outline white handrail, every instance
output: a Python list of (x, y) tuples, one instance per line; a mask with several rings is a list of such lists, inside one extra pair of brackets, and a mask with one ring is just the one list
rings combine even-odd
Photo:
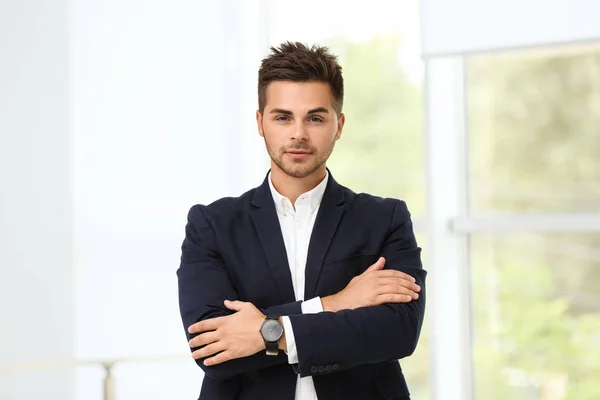
[(191, 354), (182, 354), (158, 355), (116, 358), (98, 359), (88, 359), (68, 361), (41, 362), (29, 363), (8, 364), (0, 365), (0, 373), (33, 371), (46, 370), (69, 369), (85, 366), (99, 365), (106, 367), (111, 367), (117, 363), (136, 363), (155, 362), (174, 361), (188, 359), (192, 360)]
[(67, 361), (57, 361), (11, 364), (0, 365), (0, 374), (11, 372), (37, 371), (44, 370), (69, 369), (88, 366), (92, 365), (111, 366), (117, 363), (138, 363), (153, 362), (172, 361), (183, 360), (192, 358), (191, 354), (173, 354), (115, 358), (107, 358)]

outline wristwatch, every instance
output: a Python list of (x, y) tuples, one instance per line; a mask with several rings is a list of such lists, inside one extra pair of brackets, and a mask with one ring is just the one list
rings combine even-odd
[(266, 354), (270, 356), (277, 356), (279, 351), (279, 341), (283, 335), (284, 330), (282, 325), (279, 321), (279, 316), (271, 315), (267, 315), (260, 329), (261, 334), (266, 346)]

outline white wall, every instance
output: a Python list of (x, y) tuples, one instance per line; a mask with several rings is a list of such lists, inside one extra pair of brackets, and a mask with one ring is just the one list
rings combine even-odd
[[(189, 353), (178, 311), (176, 276), (187, 213), (192, 204), (209, 202), (227, 195), (236, 195), (261, 183), (267, 170), (266, 152), (254, 124), (258, 64), (266, 52), (260, 1), (129, 0), (13, 1), (0, 2), (0, 212), (0, 364)], [(118, 365), (115, 369), (118, 398), (195, 398), (203, 376), (191, 358), (181, 362)], [(101, 399), (103, 371), (96, 366), (65, 373), (0, 373), (0, 399), (56, 398)]]
[[(71, 359), (74, 353), (72, 296), (73, 282), (71, 215), (71, 189), (69, 179), (68, 94), (68, 61), (67, 0), (0, 1), (0, 364)], [(0, 374), (0, 399), (72, 398), (73, 372), (41, 373)]]
[[(188, 209), (195, 203), (206, 203), (227, 195), (236, 195), (260, 183), (266, 172), (262, 144), (254, 126), (255, 92), (259, 54), (253, 50), (260, 39), (258, 20), (248, 27), (240, 23), (242, 10), (237, 2), (159, 1), (115, 0), (111, 1), (79, 0), (74, 2), (71, 17), (71, 96), (73, 154), (77, 308), (77, 356), (81, 358), (118, 357), (189, 352), (178, 312), (176, 275)], [(190, 358), (187, 362), (149, 365), (122, 365), (115, 370), (120, 398), (194, 398), (198, 393), (202, 377), (200, 370)], [(96, 370), (79, 373), (78, 399), (90, 399), (89, 392), (101, 376)], [(248, 46), (241, 46), (242, 35)]]
[(484, 51), (530, 46), (566, 43), (600, 39), (600, 3), (596, 0), (457, 0), (421, 0), (421, 9), (422, 51), (425, 56), (456, 54), (467, 52)]

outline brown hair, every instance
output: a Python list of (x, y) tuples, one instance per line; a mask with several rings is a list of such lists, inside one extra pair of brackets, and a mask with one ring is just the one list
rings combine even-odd
[(330, 53), (327, 47), (315, 45), (311, 47), (298, 42), (288, 42), (283, 43), (277, 47), (271, 47), (271, 54), (262, 61), (259, 71), (258, 84), (259, 111), (262, 113), (266, 104), (266, 88), (273, 81), (288, 81), (301, 82), (312, 81), (329, 83), (333, 96), (333, 107), (338, 114), (342, 112), (344, 89), (342, 71), (336, 56)]

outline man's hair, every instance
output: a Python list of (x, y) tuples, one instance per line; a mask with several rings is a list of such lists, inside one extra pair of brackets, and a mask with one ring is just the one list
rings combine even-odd
[(329, 84), (333, 95), (333, 106), (337, 114), (341, 114), (343, 105), (344, 87), (341, 67), (336, 56), (330, 53), (327, 47), (315, 45), (311, 47), (301, 43), (287, 41), (276, 47), (271, 47), (271, 54), (263, 59), (259, 70), (258, 87), (259, 111), (263, 113), (266, 103), (266, 89), (271, 82), (282, 81), (305, 82), (321, 82)]

